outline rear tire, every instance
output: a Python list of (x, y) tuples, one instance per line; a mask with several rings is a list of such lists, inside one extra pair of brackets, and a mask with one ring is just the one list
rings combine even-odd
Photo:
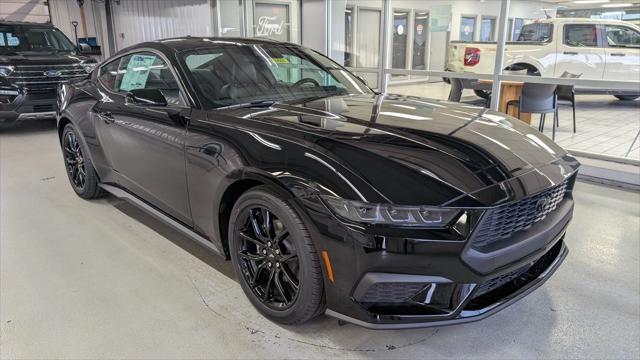
[(229, 250), (235, 272), (243, 290), (255, 308), (264, 316), (278, 323), (293, 325), (304, 323), (321, 313), (324, 307), (323, 281), (319, 258), (306, 226), (293, 208), (263, 185), (252, 189), (242, 195), (232, 209), (229, 227)]
[(97, 198), (104, 195), (104, 191), (99, 186), (99, 182), (97, 174), (89, 157), (87, 149), (80, 140), (77, 132), (75, 128), (72, 124), (67, 124), (64, 129), (62, 134), (61, 143), (65, 168), (71, 185), (76, 194), (82, 198), (87, 199)]
[(640, 97), (640, 95), (615, 95), (613, 96), (622, 101), (632, 101)]

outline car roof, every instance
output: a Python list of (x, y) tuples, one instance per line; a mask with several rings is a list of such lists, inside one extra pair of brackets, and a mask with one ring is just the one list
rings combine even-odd
[(4, 20), (0, 19), (0, 25), (18, 25), (23, 26), (44, 27), (48, 27), (52, 28), (53, 26), (52, 24), (48, 23), (25, 22), (23, 21), (12, 21)]
[(173, 53), (196, 49), (209, 48), (218, 45), (230, 45), (245, 46), (250, 45), (279, 44), (283, 45), (300, 46), (296, 44), (261, 38), (218, 37), (199, 37), (188, 36), (184, 37), (177, 37), (145, 42), (134, 45), (118, 52), (123, 53), (142, 48), (149, 48), (158, 50), (167, 53)]

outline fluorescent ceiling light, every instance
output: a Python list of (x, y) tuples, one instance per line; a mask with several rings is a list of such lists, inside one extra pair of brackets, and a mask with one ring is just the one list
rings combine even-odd
[(608, 0), (576, 0), (578, 1), (573, 1), (573, 3), (578, 4), (590, 4), (603, 3), (607, 3), (610, 1)]
[(611, 4), (607, 4), (601, 5), (601, 7), (606, 8), (610, 8), (629, 7), (634, 5), (631, 3), (609, 3)]

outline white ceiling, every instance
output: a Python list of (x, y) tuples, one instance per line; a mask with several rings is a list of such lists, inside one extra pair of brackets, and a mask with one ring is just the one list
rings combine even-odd
[(592, 9), (601, 8), (602, 5), (619, 3), (620, 4), (626, 4), (630, 3), (634, 5), (634, 7), (640, 7), (640, 2), (637, 0), (610, 0), (605, 3), (578, 4), (574, 3), (574, 0), (543, 0), (544, 2), (556, 5), (566, 6), (567, 8), (576, 9)]

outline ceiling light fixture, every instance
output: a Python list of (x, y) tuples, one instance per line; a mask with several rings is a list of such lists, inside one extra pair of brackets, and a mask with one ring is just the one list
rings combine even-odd
[(607, 3), (610, 1), (608, 0), (577, 0), (572, 2), (575, 4), (592, 4), (603, 3)]
[(611, 4), (607, 4), (601, 5), (601, 7), (606, 8), (614, 8), (629, 7), (634, 5), (631, 3), (609, 3)]

